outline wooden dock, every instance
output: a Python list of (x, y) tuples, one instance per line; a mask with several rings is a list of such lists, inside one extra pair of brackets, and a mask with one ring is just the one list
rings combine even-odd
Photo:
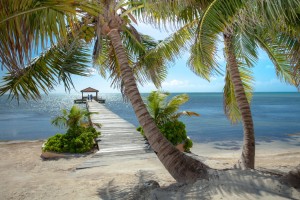
[[(76, 104), (86, 104), (87, 101), (85, 97), (84, 99), (75, 99), (74, 102)], [(94, 101), (98, 102), (99, 103), (105, 103), (105, 99), (100, 98), (102, 99), (95, 99), (94, 97)]]
[(87, 102), (87, 107), (90, 112), (96, 112), (99, 114), (93, 114), (91, 117), (91, 121), (94, 123), (99, 123), (103, 126), (101, 128), (95, 127), (100, 133), (101, 131), (101, 135), (98, 139), (98, 145), (100, 150), (89, 160), (83, 163), (76, 168), (78, 169), (82, 169), (94, 167), (103, 166), (109, 165), (109, 163), (116, 160), (121, 161), (125, 161), (132, 158), (136, 159), (137, 158), (144, 159), (152, 157), (156, 157), (155, 153), (153, 152), (138, 131), (136, 131), (136, 127), (116, 114), (112, 112), (103, 105), (97, 102), (93, 101), (94, 102)]

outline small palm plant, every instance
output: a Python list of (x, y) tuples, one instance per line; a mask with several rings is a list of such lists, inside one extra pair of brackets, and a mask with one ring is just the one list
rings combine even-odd
[(45, 144), (43, 151), (65, 152), (78, 153), (82, 153), (90, 151), (95, 145), (95, 140), (100, 134), (88, 121), (88, 117), (95, 112), (89, 112), (86, 110), (82, 109), (77, 106), (73, 106), (69, 112), (65, 109), (62, 110), (62, 115), (57, 117), (52, 120), (52, 125), (62, 128), (68, 128), (66, 134), (61, 134), (59, 133), (49, 138)]
[(172, 97), (168, 102), (167, 99), (170, 95), (170, 93), (166, 92), (156, 91), (152, 91), (154, 92), (151, 92), (147, 99), (148, 103), (147, 102), (147, 107), (151, 116), (152, 116), (157, 125), (162, 125), (170, 121), (173, 121), (178, 120), (179, 117), (184, 115), (187, 116), (199, 116), (199, 114), (191, 111), (184, 111), (178, 112), (180, 106), (187, 102), (189, 100), (189, 96), (186, 94), (182, 94)]
[[(199, 116), (199, 114), (191, 111), (178, 111), (181, 105), (187, 102), (189, 98), (187, 94), (183, 94), (177, 95), (173, 97), (168, 101), (167, 100), (170, 94), (171, 93), (158, 91), (154, 91), (150, 93), (147, 99), (147, 108), (150, 114), (159, 128), (163, 134), (173, 145), (177, 145), (184, 142), (184, 150), (188, 152), (193, 144), (191, 140), (187, 137), (184, 123), (178, 120), (180, 116)], [(143, 129), (140, 126), (137, 130), (141, 132), (142, 135), (144, 135)]]
[(87, 123), (88, 118), (91, 114), (95, 114), (87, 111), (78, 107), (79, 106), (73, 105), (69, 113), (68, 112), (66, 109), (62, 109), (62, 115), (56, 117), (51, 121), (53, 125), (58, 127), (61, 128), (73, 128), (77, 126), (82, 126)]

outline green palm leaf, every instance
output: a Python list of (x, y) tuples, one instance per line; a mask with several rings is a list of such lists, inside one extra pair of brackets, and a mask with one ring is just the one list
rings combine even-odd
[(253, 36), (249, 31), (237, 30), (234, 39), (234, 44), (235, 54), (239, 62), (244, 63), (244, 65), (251, 67), (253, 67), (255, 63), (256, 63), (258, 59), (258, 55), (257, 51), (258, 47), (254, 37)]
[(73, 83), (71, 78), (71, 74), (74, 74), (84, 76), (88, 75), (86, 70), (89, 66), (87, 65), (90, 61), (87, 56), (88, 56), (88, 48), (81, 43), (74, 42), (60, 46), (54, 46), (42, 55), (31, 62), (26, 68), (9, 72), (3, 79), (4, 80), (1, 84), (0, 91), (0, 95), (3, 95), (5, 93), (9, 93), (9, 98), (16, 98), (19, 100), (20, 96), (26, 100), (33, 99), (37, 99), (41, 97), (41, 92), (47, 93), (55, 87), (58, 83), (62, 82), (67, 90), (69, 90), (73, 87)]
[(256, 37), (257, 41), (261, 47), (261, 48), (265, 50), (274, 65), (276, 70), (276, 74), (280, 80), (284, 81), (287, 83), (291, 84), (295, 84), (294, 80), (293, 79), (291, 65), (290, 61), (288, 59), (290, 52), (287, 50), (286, 46), (279, 41), (279, 38), (275, 38), (270, 37), (266, 34), (261, 34)]
[(191, 111), (184, 111), (178, 112), (180, 106), (185, 103), (189, 100), (189, 98), (187, 94), (183, 94), (177, 95), (173, 97), (169, 100), (167, 102), (168, 96), (169, 98), (170, 93), (166, 92), (156, 91), (152, 91), (149, 95), (147, 99), (147, 107), (150, 114), (158, 125), (161, 125), (171, 120), (176, 120), (181, 116), (199, 116), (199, 114)]
[(44, 1), (38, 0), (22, 0), (18, 1), (10, 0), (0, 0), (0, 41), (1, 45), (0, 54), (0, 58), (2, 65), (10, 71), (21, 69), (26, 67), (32, 55), (42, 51), (47, 47), (51, 46), (49, 42), (53, 45), (56, 41), (60, 41), (66, 38), (73, 26), (78, 20), (76, 15), (79, 11), (97, 15), (99, 9), (90, 2), (83, 2), (75, 0), (63, 0), (58, 2), (51, 0)]
[[(227, 25), (233, 22), (234, 18), (238, 13), (245, 5), (246, 1), (242, 0), (230, 0), (226, 1), (220, 0), (213, 0), (209, 5), (204, 11), (201, 17), (198, 27), (198, 35), (195, 44), (192, 49), (193, 54), (195, 54), (200, 57), (198, 59), (196, 56), (189, 60), (192, 66), (193, 65), (195, 69), (194, 71), (197, 73), (205, 72), (214, 69), (210, 66), (217, 66), (214, 56), (216, 53), (216, 41), (218, 41), (218, 35), (224, 31), (226, 26)], [(203, 66), (207, 68), (206, 70), (202, 70)]]
[[(234, 87), (229, 73), (226, 69), (225, 84), (223, 91), (223, 93), (224, 99), (223, 97), (224, 103), (223, 101), (224, 107), (224, 112), (228, 118), (232, 123), (236, 123), (240, 121), (241, 121), (241, 114), (237, 104), (237, 101), (235, 97)], [(239, 69), (240, 74), (242, 81), (243, 86), (246, 94), (247, 99), (250, 105), (250, 103), (252, 98), (253, 88), (253, 78), (252, 73), (248, 67), (246, 66), (240, 66)]]

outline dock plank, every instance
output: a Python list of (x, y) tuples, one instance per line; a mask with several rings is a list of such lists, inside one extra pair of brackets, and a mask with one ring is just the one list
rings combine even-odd
[(78, 166), (77, 165), (77, 169), (84, 169), (93, 167), (106, 166), (110, 164), (111, 162), (115, 162), (120, 160), (125, 161), (131, 159), (145, 159), (153, 157), (156, 157), (155, 153), (151, 150), (150, 146), (146, 143), (144, 139), (137, 130), (135, 126), (111, 111), (102, 104), (94, 101), (92, 102), (87, 102), (87, 105), (89, 112), (94, 112), (98, 113), (91, 116), (91, 121), (94, 123), (100, 123), (102, 128), (94, 127), (101, 132), (101, 136), (97, 139), (100, 150), (88, 160)]

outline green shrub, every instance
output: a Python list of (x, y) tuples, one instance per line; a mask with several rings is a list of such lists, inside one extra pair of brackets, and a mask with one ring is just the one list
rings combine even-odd
[(63, 140), (64, 136), (64, 135), (59, 133), (53, 136), (48, 139), (45, 145), (44, 150), (48, 150), (58, 152), (63, 152), (64, 144)]
[(191, 147), (192, 149), (193, 144), (192, 140), (189, 138), (188, 137), (185, 141), (184, 148), (185, 152), (190, 152)]
[(186, 131), (185, 129), (185, 125), (183, 122), (176, 120), (172, 121), (170, 121), (164, 124), (160, 127), (159, 128), (163, 135), (174, 145), (176, 145), (181, 143), (187, 139)]
[(66, 134), (57, 134), (49, 138), (45, 144), (44, 151), (64, 152), (77, 153), (82, 153), (90, 151), (94, 146), (94, 139), (98, 137), (100, 134), (100, 132), (97, 132), (95, 128), (91, 127), (86, 127), (76, 126), (78, 127), (73, 127), (68, 129)]
[[(147, 108), (151, 116), (163, 135), (174, 145), (181, 144), (179, 143), (188, 142), (184, 145), (185, 147), (185, 151), (189, 151), (193, 144), (191, 140), (187, 138), (185, 127), (184, 123), (178, 121), (180, 116), (199, 116), (199, 114), (191, 111), (182, 111), (178, 112), (180, 106), (187, 102), (189, 98), (187, 94), (182, 94), (171, 97), (173, 98), (168, 98), (170, 93), (158, 91), (152, 91), (147, 98)], [(146, 138), (142, 127), (138, 127), (136, 131), (139, 131), (142, 136)]]
[[(184, 146), (185, 153), (186, 152), (190, 152), (191, 147), (192, 149), (193, 144), (192, 140), (188, 138), (186, 133), (185, 124), (182, 122), (178, 120), (173, 120), (175, 121), (171, 121), (167, 122), (159, 127), (159, 128), (161, 132), (166, 138), (169, 141), (175, 146), (183, 142), (185, 143)], [(141, 126), (137, 128), (137, 129), (144, 138), (146, 138), (144, 134), (144, 132)]]

